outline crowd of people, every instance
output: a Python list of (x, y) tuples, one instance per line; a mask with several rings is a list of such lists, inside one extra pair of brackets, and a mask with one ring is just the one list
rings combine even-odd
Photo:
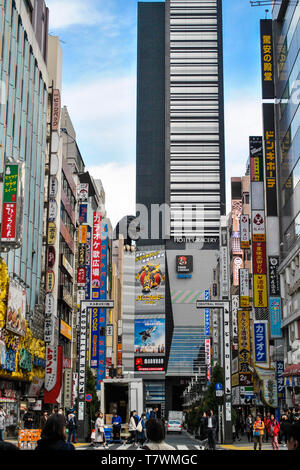
[(263, 415), (258, 412), (255, 417), (250, 413), (244, 421), (243, 416), (238, 416), (233, 426), (233, 440), (241, 441), (241, 436), (245, 434), (247, 436), (248, 442), (253, 442), (255, 451), (257, 448), (261, 449), (263, 442), (267, 443), (270, 442), (272, 446), (273, 450), (279, 450), (279, 445), (281, 444), (285, 447), (287, 447), (289, 425), (295, 424), (300, 426), (300, 412), (293, 408), (287, 411), (282, 413), (279, 422), (273, 413), (269, 412)]
[[(165, 443), (165, 426), (163, 421), (158, 419), (158, 408), (154, 407), (149, 413), (142, 413), (140, 417), (139, 417), (136, 410), (131, 411), (129, 416), (128, 429), (129, 437), (124, 441), (124, 445), (132, 444), (135, 448), (148, 448), (165, 449), (172, 449), (172, 447)], [(93, 441), (91, 445), (95, 447), (103, 446), (103, 448), (108, 448), (106, 437), (105, 435), (104, 416), (102, 412), (98, 412), (96, 415), (95, 428), (92, 437)], [(121, 429), (122, 421), (120, 416), (116, 413), (115, 413), (112, 419), (112, 440), (115, 442), (121, 442)]]

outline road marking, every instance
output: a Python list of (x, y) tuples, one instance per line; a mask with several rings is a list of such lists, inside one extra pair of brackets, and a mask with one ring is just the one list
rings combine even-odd
[(116, 451), (117, 450), (126, 450), (133, 445), (131, 444), (126, 444), (128, 445), (124, 444), (120, 445), (122, 446), (117, 447)]
[(189, 450), (188, 446), (184, 445), (177, 445), (177, 450)]

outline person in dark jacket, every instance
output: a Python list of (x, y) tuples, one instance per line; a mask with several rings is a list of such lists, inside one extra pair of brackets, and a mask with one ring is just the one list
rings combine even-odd
[(65, 421), (63, 416), (58, 414), (53, 414), (48, 418), (44, 428), (41, 435), (41, 440), (38, 441), (37, 446), (35, 450), (40, 451), (74, 451), (75, 449), (74, 445), (66, 441), (65, 430)]
[(215, 415), (213, 414), (213, 410), (211, 410), (210, 413), (210, 415), (206, 418), (209, 446), (210, 449), (215, 450), (216, 446), (216, 435), (217, 421)]
[(149, 419), (157, 419), (158, 407), (153, 407), (153, 408), (150, 413)]

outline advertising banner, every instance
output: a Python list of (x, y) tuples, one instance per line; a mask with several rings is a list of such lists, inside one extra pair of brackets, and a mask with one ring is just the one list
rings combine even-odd
[(240, 269), (239, 273), (240, 287), (240, 307), (242, 308), (249, 307), (250, 303), (249, 290), (249, 271), (250, 270), (242, 268), (244, 269)]
[(180, 275), (185, 275), (190, 274), (189, 278), (190, 276), (191, 278), (191, 274), (193, 271), (193, 256), (182, 255), (178, 255), (177, 257), (176, 255), (176, 271), (180, 278)]
[(232, 295), (232, 346), (234, 351), (238, 351), (238, 316), (239, 300), (239, 296), (237, 295)]
[(6, 329), (12, 332), (17, 335), (25, 337), (26, 321), (25, 323), (26, 307), (26, 292), (24, 288), (17, 282), (11, 278), (9, 284), (9, 290), (8, 297), (7, 310)]
[(280, 295), (280, 284), (279, 265), (279, 257), (273, 256), (272, 256), (268, 258), (269, 276), (269, 293), (270, 297), (279, 297)]
[(136, 313), (165, 313), (165, 252), (160, 250), (155, 251), (141, 252), (136, 252), (136, 279), (135, 288), (136, 296), (135, 309)]
[(88, 201), (89, 193), (89, 184), (87, 183), (82, 183), (77, 186), (77, 197), (80, 202), (86, 202)]
[(257, 308), (267, 308), (268, 306), (267, 289), (267, 276), (265, 275), (257, 275), (253, 274), (254, 282), (254, 307)]
[(233, 270), (233, 285), (235, 286), (239, 286), (239, 272), (242, 267), (243, 269), (244, 263), (243, 265), (243, 260), (242, 256), (233, 256), (233, 266), (232, 264)]
[[(101, 247), (102, 217), (100, 213), (94, 212), (93, 215), (92, 247), (91, 254), (91, 284), (92, 292), (91, 290), (92, 300), (100, 300), (100, 281)], [(92, 308), (91, 331), (91, 348), (90, 367), (97, 369), (98, 361), (98, 355), (100, 320), (100, 308)]]
[(238, 329), (239, 359), (239, 371), (240, 385), (248, 385), (251, 380), (251, 375), (249, 367), (251, 364), (251, 351), (250, 328), (250, 312), (246, 311), (238, 310)]
[(165, 354), (165, 318), (148, 318), (146, 319), (136, 319), (135, 322), (135, 346), (134, 346), (136, 354)]
[(267, 274), (266, 250), (266, 243), (264, 242), (253, 242), (252, 245), (253, 268), (253, 274), (257, 274), (261, 275), (263, 274)]
[(135, 357), (135, 371), (138, 372), (163, 372), (165, 369), (165, 357), (163, 356), (148, 356), (144, 357)]
[[(210, 309), (205, 309), (205, 335), (208, 336), (210, 335)], [(210, 295), (209, 290), (205, 290), (204, 297), (205, 300), (210, 300)]]
[(62, 383), (62, 376), (63, 354), (63, 350), (62, 346), (53, 347), (47, 346), (46, 349), (46, 357), (45, 380), (44, 403), (47, 404), (55, 404), (59, 403), (59, 398), (61, 393)]
[(276, 361), (276, 370), (277, 390), (277, 395), (278, 399), (284, 400), (285, 398), (285, 389), (283, 371), (284, 373), (284, 361)]
[(81, 244), (85, 244), (87, 241), (87, 225), (80, 225), (78, 229), (78, 243)]
[(101, 384), (101, 382), (105, 379), (105, 375), (106, 353), (106, 337), (104, 336), (99, 336), (99, 346), (98, 355), (97, 376), (97, 390), (100, 390)]
[(1, 242), (15, 242), (17, 238), (16, 233), (17, 206), (16, 204), (12, 204), (4, 203), (2, 209), (2, 215), (1, 238)]
[(270, 335), (272, 339), (275, 338), (282, 338), (281, 321), (281, 298), (279, 297), (271, 297), (269, 298), (270, 306)]
[(277, 203), (277, 178), (275, 146), (275, 127), (274, 104), (268, 103), (264, 103), (263, 106), (264, 138), (264, 154), (265, 176), (266, 205), (266, 216), (278, 216)]
[(250, 243), (249, 224), (249, 216), (247, 215), (242, 214), (240, 220), (240, 233), (241, 241), (240, 241), (242, 250), (243, 249), (247, 249), (250, 247)]
[(263, 140), (261, 136), (254, 136), (249, 138), (250, 154), (250, 166), (251, 182), (262, 182), (264, 177), (263, 168)]
[(262, 387), (260, 387), (262, 390), (262, 398), (264, 403), (268, 406), (272, 408), (277, 408), (278, 404), (277, 389), (276, 373), (275, 369), (265, 369), (255, 366), (256, 371), (262, 383)]
[[(102, 225), (101, 246), (100, 251), (100, 277), (99, 296), (99, 300), (107, 300), (107, 283), (108, 251), (108, 224), (103, 222)], [(100, 334), (99, 341), (99, 352), (97, 372), (97, 390), (100, 390), (101, 383), (105, 377), (105, 362), (106, 352), (104, 347), (104, 356), (103, 353), (103, 349), (101, 345), (102, 341), (102, 337)], [(100, 307), (98, 314), (98, 327), (99, 329), (106, 326), (106, 309)], [(95, 258), (94, 260), (94, 266), (95, 264)]]
[(79, 209), (79, 223), (81, 224), (85, 224), (87, 223), (88, 205), (86, 204), (80, 204)]
[(260, 364), (268, 364), (268, 322), (266, 321), (255, 321), (253, 325), (254, 333), (254, 343), (255, 359), (255, 363)]
[(257, 211), (259, 210), (255, 211), (252, 211), (252, 241), (255, 242), (264, 242), (266, 241), (265, 228), (265, 215), (263, 210)]
[(262, 87), (262, 99), (274, 99), (275, 95), (274, 76), (275, 76), (274, 61), (273, 44), (272, 19), (265, 19), (260, 21), (260, 34), (261, 56), (261, 65)]

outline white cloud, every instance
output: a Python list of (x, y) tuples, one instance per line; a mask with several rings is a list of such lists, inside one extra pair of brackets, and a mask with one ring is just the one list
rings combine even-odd
[(94, 25), (104, 20), (103, 15), (94, 7), (93, 3), (89, 0), (47, 0), (47, 6), (50, 12), (50, 29), (65, 29), (75, 25)]
[(225, 103), (225, 139), (226, 177), (227, 199), (227, 212), (231, 211), (231, 189), (230, 185), (231, 177), (239, 177), (245, 175), (246, 165), (249, 155), (249, 136), (262, 136), (262, 103), (256, 90), (238, 89)]
[(116, 224), (126, 215), (135, 215), (135, 194), (136, 180), (135, 175), (136, 169), (135, 164), (121, 165), (115, 162), (102, 165), (88, 167), (87, 170), (94, 179), (101, 179), (106, 195), (106, 201), (105, 205), (107, 213), (107, 217), (110, 218), (113, 228), (115, 228)]
[[(67, 106), (76, 131), (81, 150), (88, 150), (88, 158), (91, 164), (110, 161), (135, 161), (135, 136), (136, 82), (135, 76), (121, 77), (98, 78), (91, 82), (83, 82), (65, 86), (63, 92), (63, 104)], [(87, 161), (87, 155), (83, 154), (83, 158)]]

